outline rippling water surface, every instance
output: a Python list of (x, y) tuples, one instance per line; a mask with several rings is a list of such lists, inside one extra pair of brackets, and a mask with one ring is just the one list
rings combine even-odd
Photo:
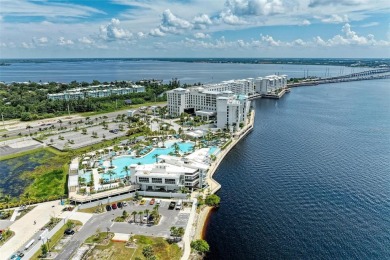
[(221, 207), (212, 215), (207, 230), (206, 239), (210, 244), (212, 252), (208, 255), (209, 259), (390, 259), (390, 80), (377, 80), (298, 88), (294, 89), (281, 100), (257, 100), (254, 105), (256, 112), (256, 119), (254, 131), (235, 147), (227, 156), (214, 176), (223, 186), (218, 194), (222, 199)]

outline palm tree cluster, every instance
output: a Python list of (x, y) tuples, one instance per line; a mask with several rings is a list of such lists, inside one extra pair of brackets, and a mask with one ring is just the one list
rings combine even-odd
[(183, 237), (185, 232), (184, 228), (182, 227), (174, 227), (174, 226), (170, 228), (171, 236), (175, 239), (173, 240), (177, 242), (180, 241), (181, 237)]

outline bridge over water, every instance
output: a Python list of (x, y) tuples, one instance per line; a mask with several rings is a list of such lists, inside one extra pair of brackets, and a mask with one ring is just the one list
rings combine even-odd
[(349, 74), (340, 76), (323, 78), (317, 78), (307, 79), (296, 83), (292, 83), (286, 85), (289, 87), (293, 87), (306, 86), (322, 84), (335, 83), (354, 81), (368, 80), (383, 79), (390, 78), (390, 68), (379, 68), (377, 69), (369, 70), (356, 73)]

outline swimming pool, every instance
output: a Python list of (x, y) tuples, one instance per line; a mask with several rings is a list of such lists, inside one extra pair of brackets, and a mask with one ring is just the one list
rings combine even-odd
[[(174, 151), (173, 144), (176, 142), (167, 142), (166, 145), (167, 148), (156, 148), (154, 149), (144, 157), (137, 158), (130, 156), (123, 156), (113, 159), (113, 164), (116, 168), (112, 170), (117, 174), (110, 179), (114, 179), (123, 178), (128, 174), (122, 169), (126, 166), (133, 164), (152, 164), (156, 162), (156, 160), (153, 156), (156, 154), (161, 155), (167, 155)], [(177, 142), (181, 152), (189, 152), (193, 150), (194, 143), (190, 142)], [(102, 174), (102, 178), (108, 181), (111, 177), (107, 174)]]
[[(112, 162), (115, 167), (113, 170), (117, 175), (111, 177), (111, 180), (122, 178), (124, 178), (128, 173), (130, 176), (130, 172), (127, 173), (123, 171), (124, 167), (133, 164), (152, 164), (156, 162), (156, 160), (153, 156), (156, 154), (161, 155), (167, 155), (172, 152), (174, 152), (173, 146), (175, 142), (168, 142), (165, 144), (167, 148), (155, 148), (149, 153), (145, 156), (138, 158), (131, 156), (122, 156), (115, 158), (113, 158)], [(177, 142), (182, 153), (191, 152), (195, 144), (191, 142)], [(219, 153), (219, 148), (215, 146), (211, 146), (209, 151), (209, 155)], [(79, 176), (86, 178), (86, 182), (90, 182), (90, 176), (91, 172), (87, 172)], [(106, 180), (110, 180), (110, 176), (107, 174), (101, 174), (101, 178)], [(100, 161), (101, 164), (104, 161)]]

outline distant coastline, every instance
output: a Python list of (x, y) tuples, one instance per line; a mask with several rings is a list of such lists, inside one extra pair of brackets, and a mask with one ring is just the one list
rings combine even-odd
[(154, 61), (175, 62), (198, 63), (225, 63), (248, 64), (278, 64), (301, 65), (318, 65), (335, 66), (358, 67), (390, 67), (390, 59), (378, 58), (209, 58), (204, 58), (47, 58), (49, 59), (41, 58), (0, 59), (1, 64), (9, 65), (13, 63), (45, 63), (62, 61), (63, 62), (73, 62), (86, 61), (90, 62), (113, 61)]

